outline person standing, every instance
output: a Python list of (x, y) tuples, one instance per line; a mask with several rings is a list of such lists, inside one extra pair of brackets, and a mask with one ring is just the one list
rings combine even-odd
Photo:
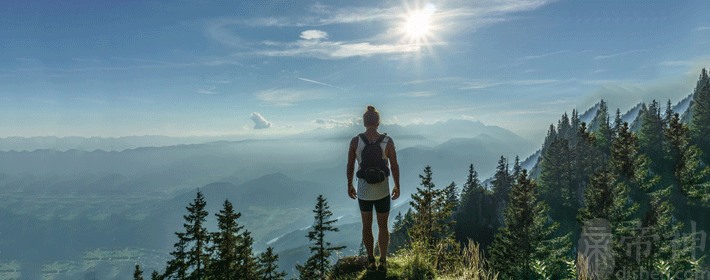
[[(368, 270), (374, 271), (375, 269), (386, 272), (387, 268), (387, 256), (389, 241), (388, 219), (390, 210), (391, 200), (395, 200), (400, 196), (399, 169), (394, 143), (391, 137), (378, 132), (380, 121), (379, 112), (372, 106), (368, 106), (363, 116), (363, 124), (366, 131), (352, 138), (349, 148), (346, 174), (348, 186), (347, 194), (353, 199), (357, 199), (361, 213), (362, 221), (362, 241), (367, 252), (368, 260)], [(373, 207), (376, 213), (378, 229), (378, 241), (380, 256), (378, 267), (375, 262), (374, 247), (374, 239), (372, 231), (373, 213)], [(389, 180), (391, 176), (394, 184), (390, 195)], [(354, 174), (357, 178), (357, 190), (353, 184)], [(355, 173), (355, 163), (356, 159), (358, 163), (358, 169)]]

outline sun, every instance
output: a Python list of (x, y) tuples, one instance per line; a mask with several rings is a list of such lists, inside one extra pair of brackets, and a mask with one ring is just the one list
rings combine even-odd
[(432, 34), (432, 17), (436, 10), (436, 7), (432, 4), (428, 4), (422, 9), (409, 11), (404, 17), (405, 21), (401, 28), (402, 28), (402, 33), (406, 35), (410, 41), (419, 42), (425, 41)]

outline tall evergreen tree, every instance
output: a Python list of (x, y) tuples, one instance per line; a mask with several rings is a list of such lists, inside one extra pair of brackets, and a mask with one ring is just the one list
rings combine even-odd
[(460, 206), (456, 214), (456, 240), (465, 245), (470, 239), (480, 244), (481, 248), (485, 250), (492, 241), (496, 227), (497, 228), (495, 207), (492, 197), (481, 184), (477, 172), (474, 168), (473, 163), (469, 167), (469, 172), (462, 192)]
[(437, 216), (436, 212), (437, 202), (443, 195), (442, 191), (437, 189), (432, 179), (432, 171), (430, 166), (424, 168), (424, 174), (420, 174), (421, 183), (421, 187), (417, 187), (417, 191), (411, 195), (412, 199), (409, 203), (414, 210), (413, 216), (414, 223), (411, 229), (410, 234), (415, 240), (419, 240), (430, 246), (436, 245), (437, 229)]
[(617, 108), (615, 115), (613, 134), (614, 135), (618, 135), (618, 133), (622, 124), (623, 124), (623, 121), (621, 117), (620, 109)]
[(510, 172), (509, 169), (508, 160), (503, 156), (501, 156), (498, 162), (494, 176), (491, 182), (496, 212), (497, 222), (498, 225), (502, 225), (504, 220), (503, 215), (504, 210), (508, 204), (510, 188), (511, 188)]
[(187, 206), (188, 214), (183, 216), (186, 223), (184, 224), (185, 234), (183, 238), (193, 246), (187, 252), (187, 265), (192, 268), (191, 279), (204, 279), (206, 275), (206, 268), (208, 264), (210, 256), (208, 250), (208, 245), (210, 241), (210, 236), (205, 226), (206, 218), (209, 213), (205, 210), (206, 204), (203, 193), (198, 190), (195, 200)]
[(300, 274), (300, 279), (318, 279), (325, 280), (329, 275), (331, 270), (330, 259), (329, 259), (333, 252), (341, 250), (346, 246), (332, 246), (331, 243), (326, 241), (325, 236), (327, 232), (337, 232), (340, 230), (333, 225), (337, 220), (335, 219), (331, 220), (332, 213), (329, 209), (329, 205), (323, 195), (318, 195), (317, 202), (314, 211), (314, 223), (307, 236), (313, 244), (309, 247), (312, 254), (304, 265), (298, 265), (296, 267)]
[(520, 161), (519, 156), (516, 155), (510, 179), (509, 178), (509, 182), (511, 182), (511, 186), (512, 185), (514, 181), (518, 178), (522, 170), (522, 167)]
[(413, 213), (410, 207), (403, 217), (400, 212), (398, 216), (400, 219), (395, 218), (392, 234), (390, 236), (390, 245), (388, 249), (390, 253), (394, 253), (400, 249), (405, 248), (411, 242), (410, 233), (412, 229), (414, 222)]
[(278, 258), (278, 254), (274, 254), (272, 247), (268, 247), (266, 251), (260, 254), (258, 258), (259, 266), (258, 275), (260, 280), (281, 280), (285, 279), (286, 275), (285, 271), (278, 271), (278, 264), (277, 266)]
[(213, 245), (212, 249), (214, 252), (212, 261), (210, 263), (210, 279), (234, 279), (239, 275), (238, 273), (242, 268), (245, 261), (239, 257), (238, 247), (242, 245), (243, 241), (241, 237), (243, 226), (239, 225), (237, 221), (241, 216), (241, 213), (235, 213), (232, 203), (227, 200), (223, 204), (223, 208), (216, 214), (218, 231), (212, 234)]
[(690, 109), (691, 115), (690, 124), (690, 128), (692, 143), (698, 147), (702, 153), (703, 161), (710, 166), (710, 142), (707, 137), (710, 135), (710, 78), (706, 69), (703, 68), (693, 94), (693, 99)]
[(505, 212), (505, 225), (496, 235), (491, 248), (492, 263), (503, 279), (537, 279), (532, 269), (533, 263), (537, 260), (541, 260), (553, 269), (553, 274), (560, 276), (562, 258), (566, 254), (569, 247), (567, 236), (560, 238), (554, 238), (553, 234), (559, 225), (555, 222), (551, 222), (548, 218), (549, 207), (543, 202), (538, 200), (537, 185), (527, 177), (527, 170), (523, 171), (511, 190), (510, 197), (510, 203)]
[(698, 147), (694, 146), (691, 146), (683, 151), (681, 165), (676, 172), (683, 194), (687, 196), (691, 205), (701, 205), (706, 207), (710, 206), (710, 166), (705, 165), (700, 158), (702, 153)]
[(654, 100), (647, 106), (643, 104), (640, 114), (640, 120), (641, 126), (639, 132), (638, 132), (640, 152), (641, 152), (648, 156), (653, 164), (652, 169), (656, 172), (661, 172), (665, 170), (662, 165), (664, 156), (663, 149), (663, 131), (664, 125), (660, 115), (660, 108), (658, 103)]
[(183, 216), (185, 222), (183, 225), (185, 232), (175, 232), (178, 239), (174, 246), (175, 250), (170, 254), (174, 257), (169, 261), (165, 272), (164, 277), (170, 279), (206, 279), (206, 268), (208, 265), (210, 255), (208, 246), (210, 241), (210, 236), (204, 224), (208, 213), (205, 209), (206, 204), (203, 193), (199, 189), (193, 202), (186, 207), (188, 214)]
[(151, 280), (158, 280), (162, 279), (160, 275), (157, 271), (154, 270), (151, 275)]
[(659, 273), (665, 273), (659, 268), (659, 264), (668, 264), (669, 274), (674, 276), (677, 272), (681, 273), (690, 269), (691, 251), (694, 247), (689, 245), (686, 237), (682, 237), (680, 233), (683, 226), (674, 215), (674, 208), (669, 200), (671, 191), (671, 187), (664, 187), (650, 193), (650, 208), (643, 217), (641, 226), (636, 233), (636, 238), (652, 238), (653, 242), (649, 243), (648, 254), (636, 255), (641, 267), (647, 271), (656, 271)]
[(133, 277), (134, 280), (143, 280), (143, 272), (140, 267), (140, 265), (136, 264), (135, 267)]
[(617, 271), (633, 267), (633, 260), (627, 256), (626, 244), (620, 243), (621, 237), (633, 236), (633, 231), (639, 221), (635, 218), (640, 205), (633, 203), (629, 196), (630, 190), (627, 184), (618, 180), (618, 175), (614, 174), (611, 170), (603, 169), (591, 176), (589, 185), (585, 191), (584, 207), (580, 208), (578, 217), (581, 224), (594, 219), (603, 219), (609, 222), (611, 235), (618, 238), (610, 239), (614, 263)]
[(634, 178), (635, 170), (635, 159), (637, 158), (638, 150), (638, 141), (636, 136), (630, 130), (628, 122), (624, 122), (620, 127), (612, 143), (610, 163), (612, 170), (615, 174), (623, 179), (630, 180)]
[(599, 108), (595, 117), (593, 121), (594, 125), (591, 129), (594, 133), (595, 146), (601, 151), (603, 156), (607, 158), (610, 154), (611, 139), (613, 132), (611, 125), (609, 121), (609, 117), (607, 105), (605, 101), (601, 100)]
[(441, 228), (441, 235), (440, 239), (448, 238), (449, 237), (453, 237), (456, 222), (454, 219), (454, 214), (457, 210), (459, 204), (459, 200), (457, 194), (458, 191), (455, 182), (453, 182), (441, 191), (443, 191), (442, 195), (439, 199), (437, 207), (437, 215), (439, 216), (438, 223), (438, 227)]
[(574, 196), (573, 192), (572, 169), (571, 155), (567, 139), (558, 138), (553, 140), (549, 147), (544, 151), (540, 165), (541, 172), (539, 177), (541, 183), (542, 195), (546, 201), (555, 207), (570, 206)]

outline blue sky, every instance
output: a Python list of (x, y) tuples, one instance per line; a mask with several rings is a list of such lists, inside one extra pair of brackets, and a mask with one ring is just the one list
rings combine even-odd
[[(602, 97), (610, 101), (611, 108), (627, 109), (639, 101), (657, 99), (676, 101), (690, 93), (701, 68), (710, 66), (710, 22), (707, 18), (710, 1), (550, 1), (546, 0), (388, 1), (233, 1), (185, 0), (181, 1), (1, 1), (0, 6), (0, 118), (4, 119), (0, 137), (49, 135), (112, 136), (155, 134), (164, 135), (287, 134), (323, 126), (349, 125), (371, 103), (380, 109), (385, 122), (405, 124), (453, 119), (471, 119), (502, 126), (536, 142), (564, 110), (585, 109)], [(429, 21), (409, 32), (405, 27), (414, 14)]]

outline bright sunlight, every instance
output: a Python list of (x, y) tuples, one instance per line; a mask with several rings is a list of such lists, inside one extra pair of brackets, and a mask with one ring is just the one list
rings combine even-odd
[(419, 10), (410, 11), (405, 17), (406, 21), (402, 27), (402, 31), (411, 41), (418, 42), (424, 42), (431, 35), (432, 29), (432, 23), (431, 19), (436, 9), (435, 5), (431, 4), (427, 4), (423, 9)]

